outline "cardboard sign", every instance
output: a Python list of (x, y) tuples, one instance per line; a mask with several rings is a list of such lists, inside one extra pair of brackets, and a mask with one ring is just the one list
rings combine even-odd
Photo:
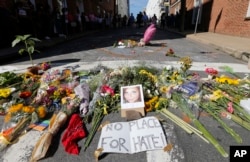
[(139, 112), (142, 115), (140, 116), (145, 116), (145, 112), (144, 109), (145, 105), (144, 102), (144, 98), (143, 94), (142, 85), (130, 85), (132, 86), (127, 86), (121, 87), (121, 107), (121, 117), (126, 117), (126, 112), (132, 110)]
[(107, 152), (112, 153), (131, 153), (129, 154), (145, 151), (151, 150), (162, 149), (167, 145), (166, 138), (161, 125), (159, 121), (156, 117), (145, 117), (138, 120), (127, 122), (121, 122), (111, 123), (104, 126), (102, 130), (98, 145), (98, 149), (101, 148), (103, 149), (103, 153)]

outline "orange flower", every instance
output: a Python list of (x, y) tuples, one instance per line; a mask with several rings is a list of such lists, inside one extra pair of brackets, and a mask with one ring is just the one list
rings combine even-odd
[(6, 123), (10, 121), (11, 117), (11, 113), (7, 113), (4, 118), (4, 122)]
[(9, 113), (13, 113), (17, 112), (21, 110), (23, 106), (23, 104), (19, 103), (21, 104), (18, 104), (11, 106), (8, 110)]
[(46, 109), (44, 106), (39, 106), (37, 109), (37, 113), (39, 118), (44, 118), (46, 115), (47, 114)]
[(29, 113), (30, 114), (34, 112), (35, 108), (31, 106), (24, 106), (22, 109), (23, 112), (25, 113)]

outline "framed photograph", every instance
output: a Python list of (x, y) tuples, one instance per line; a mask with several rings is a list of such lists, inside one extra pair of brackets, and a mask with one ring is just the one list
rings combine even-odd
[(142, 85), (138, 84), (140, 85), (135, 85), (125, 86), (121, 87), (121, 95), (120, 93), (121, 99), (121, 104), (122, 116), (126, 116), (123, 114), (127, 112), (125, 111), (134, 110), (139, 111), (144, 117), (144, 109), (145, 105), (144, 102), (144, 98), (143, 94)]

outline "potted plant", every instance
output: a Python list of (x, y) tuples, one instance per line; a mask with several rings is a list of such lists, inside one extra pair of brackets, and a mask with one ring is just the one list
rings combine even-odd
[(15, 40), (12, 41), (12, 47), (14, 47), (18, 44), (20, 43), (24, 44), (24, 47), (20, 48), (18, 52), (21, 56), (24, 53), (28, 53), (31, 63), (32, 67), (29, 68), (32, 69), (31, 73), (38, 73), (38, 71), (39, 69), (35, 67), (33, 62), (32, 55), (35, 51), (36, 52), (40, 53), (40, 51), (36, 50), (35, 47), (36, 42), (39, 42), (40, 40), (36, 38), (30, 36), (32, 35), (29, 34), (25, 34), (27, 35), (17, 35)]

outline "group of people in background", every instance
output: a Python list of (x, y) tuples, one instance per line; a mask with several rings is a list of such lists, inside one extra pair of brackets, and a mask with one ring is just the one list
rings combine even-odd
[(180, 22), (180, 15), (178, 11), (175, 15), (173, 14), (167, 15), (169, 14), (163, 13), (162, 14), (160, 18), (160, 27), (161, 29), (172, 28), (179, 28)]
[(141, 27), (146, 27), (150, 24), (152, 23), (157, 24), (157, 18), (155, 14), (151, 17), (148, 16), (145, 11), (143, 12), (139, 12), (135, 18), (132, 12), (128, 20), (127, 24), (128, 26), (132, 26), (140, 28)]
[[(34, 5), (28, 0), (24, 1), (18, 1), (12, 9), (8, 9), (2, 4), (0, 4), (0, 17), (2, 22), (0, 28), (0, 47), (10, 46), (10, 42), (14, 40), (15, 35), (31, 34), (31, 35), (40, 39), (49, 39), (52, 37), (66, 37), (69, 35), (84, 32), (89, 30), (104, 29), (113, 29), (125, 27), (138, 27), (136, 28), (147, 27), (151, 23), (157, 24), (158, 20), (155, 14), (150, 18), (145, 12), (139, 12), (135, 17), (132, 12), (128, 17), (127, 15), (113, 14), (108, 12), (97, 15), (90, 13), (86, 13), (82, 12), (82, 14), (78, 8), (74, 10), (69, 10), (66, 8), (62, 8), (59, 6), (52, 8), (46, 2), (39, 4)], [(163, 22), (163, 17), (161, 17), (161, 22)], [(165, 26), (164, 23), (162, 23), (162, 26)]]

